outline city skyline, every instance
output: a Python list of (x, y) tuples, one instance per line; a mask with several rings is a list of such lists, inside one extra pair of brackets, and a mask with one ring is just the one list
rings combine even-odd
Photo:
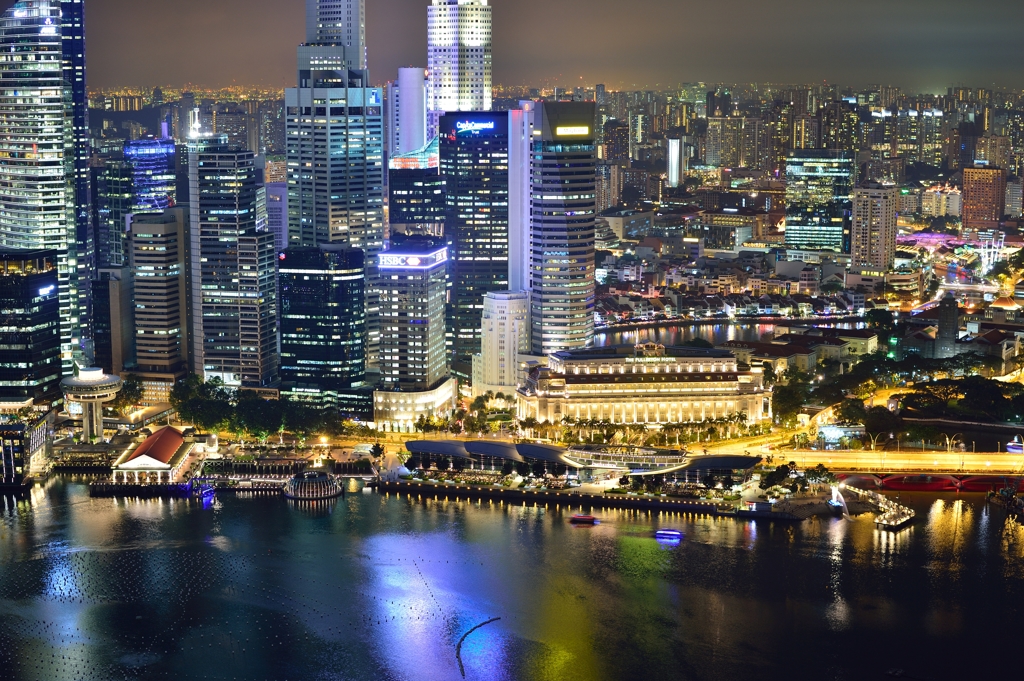
[[(986, 0), (967, 16), (951, 0), (915, 1), (896, 7), (875, 0), (852, 7), (821, 7), (806, 0), (788, 0), (786, 8), (739, 0), (729, 7), (687, 6), (668, 0), (642, 0), (616, 11), (621, 4), (598, 0), (582, 16), (570, 0), (506, 2), (494, 1), (494, 83), (568, 86), (603, 82), (613, 89), (668, 87), (681, 82), (835, 82), (858, 87), (873, 82), (895, 84), (910, 91), (940, 92), (950, 85), (962, 83), (988, 87), (1024, 87), (1024, 55), (1014, 48), (1013, 27), (1024, 19), (1024, 6), (1005, 0)], [(223, 0), (214, 6), (194, 0), (152, 2), (144, 15), (128, 0), (90, 0), (85, 10), (89, 33), (90, 87), (98, 88), (151, 84), (220, 86), (239, 85), (289, 85), (294, 76), (294, 46), (305, 36), (304, 0)], [(371, 0), (366, 3), (368, 64), (374, 84), (392, 79), (400, 66), (425, 66), (427, 0)], [(802, 16), (800, 41), (789, 40), (788, 17)], [(187, 25), (192, 39), (183, 42), (166, 26)], [(524, 35), (532, 36), (529, 50), (522, 49)], [(686, 27), (707, 27), (711, 30), (685, 32)]]

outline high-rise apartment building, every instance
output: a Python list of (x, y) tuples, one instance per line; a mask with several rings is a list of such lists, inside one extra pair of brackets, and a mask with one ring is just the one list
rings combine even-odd
[(493, 291), (507, 290), (509, 286), (509, 121), (507, 113), (468, 112), (443, 115), (440, 120), (440, 168), (445, 187), (446, 207), (444, 234), (447, 243), (451, 289), (447, 315), (447, 335), (454, 373), (467, 381), (471, 376), (473, 355), (480, 352), (480, 323), (484, 294)]
[(160, 213), (132, 215), (129, 228), (129, 262), (134, 282), (135, 373), (141, 377), (144, 392), (143, 403), (151, 405), (169, 402), (170, 389), (186, 374), (190, 327), (187, 302), (188, 290), (186, 285), (188, 213), (185, 208), (170, 208)]
[(875, 183), (866, 183), (854, 190), (852, 202), (851, 235), (851, 268), (879, 273), (883, 273), (892, 269), (895, 257), (897, 229), (897, 205), (899, 198), (899, 189), (894, 186)]
[(850, 198), (854, 184), (856, 168), (851, 155), (847, 152), (823, 150), (798, 150), (790, 153), (786, 159), (787, 203), (785, 242), (787, 246), (848, 253), (850, 232)]
[(60, 306), (62, 363), (65, 371), (71, 371), (72, 358), (89, 332), (89, 284), (95, 267), (90, 203), (89, 138), (86, 87), (83, 8), (81, 0), (19, 0), (0, 17), (0, 99), (7, 103), (0, 110), (0, 128), (6, 132), (0, 137), (0, 245), (7, 248), (56, 250)]
[(514, 290), (529, 290), (531, 297), (531, 347), (534, 354), (549, 354), (560, 350), (585, 347), (593, 338), (595, 291), (596, 147), (593, 125), (595, 112), (594, 102), (539, 102), (512, 113), (510, 129), (517, 142), (510, 151), (509, 159), (512, 188), (510, 192), (509, 281)]
[(481, 326), (482, 336), (480, 354), (473, 356), (473, 391), (476, 396), (488, 391), (512, 393), (517, 386), (519, 365), (518, 356), (530, 354), (530, 294), (524, 291), (489, 292), (484, 298)]
[(50, 250), (25, 250), (0, 248), (0, 316), (4, 320), (0, 332), (0, 344), (3, 348), (3, 361), (0, 365), (0, 403), (5, 411), (14, 411), (35, 404), (50, 404), (60, 396), (59, 383), (62, 375), (58, 291), (58, 253)]
[(220, 378), (226, 385), (252, 390), (277, 389), (278, 379), (276, 262), (273, 234), (257, 218), (257, 171), (254, 152), (235, 150), (225, 144), (210, 141), (193, 140), (189, 145), (189, 182), (190, 186), (189, 255), (191, 310), (193, 317), (191, 348), (193, 371), (207, 379)]
[(432, 0), (428, 10), (428, 110), (436, 115), (440, 112), (475, 111), (490, 111), (492, 104), (491, 8), (488, 0)]
[(1006, 172), (1003, 168), (981, 166), (963, 168), (963, 185), (961, 215), (963, 225), (968, 228), (989, 229), (997, 227), (1005, 214), (1006, 182)]
[(808, 114), (802, 114), (794, 117), (791, 130), (792, 149), (812, 150), (821, 147), (820, 121), (817, 116)]
[(279, 270), (281, 305), (281, 367), (282, 389), (289, 397), (338, 407), (349, 412), (366, 412), (370, 406), (368, 398), (364, 409), (353, 408), (352, 395), (365, 379), (366, 359), (366, 321), (363, 301), (366, 282), (363, 251), (341, 245), (325, 244), (317, 247), (299, 247), (289, 249), (280, 255)]
[(381, 342), (380, 357), (381, 389), (374, 392), (374, 418), (379, 428), (410, 432), (418, 418), (447, 415), (454, 406), (456, 381), (449, 377), (445, 339), (445, 314), (447, 249), (428, 239), (411, 237), (378, 256)]

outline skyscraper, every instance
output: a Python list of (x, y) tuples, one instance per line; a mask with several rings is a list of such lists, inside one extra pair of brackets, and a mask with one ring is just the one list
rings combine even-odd
[(852, 268), (884, 273), (892, 269), (895, 256), (897, 229), (897, 204), (899, 197), (898, 187), (873, 183), (866, 183), (853, 191), (852, 212), (851, 239)]
[(4, 319), (0, 332), (0, 342), (3, 348), (3, 362), (0, 366), (0, 401), (6, 410), (15, 410), (38, 403), (47, 404), (59, 397), (59, 384), (61, 376), (57, 252), (45, 250), (23, 250), (0, 248), (0, 318)]
[(493, 291), (507, 290), (509, 285), (509, 127), (507, 113), (477, 113), (445, 114), (440, 120), (440, 163), (446, 198), (444, 234), (448, 249), (451, 290), (447, 316), (447, 333), (454, 374), (468, 380), (472, 372), (472, 356), (480, 351), (480, 323), (484, 294)]
[(454, 406), (456, 381), (449, 377), (445, 340), (445, 308), (447, 249), (431, 240), (422, 238), (410, 238), (378, 256), (380, 301), (381, 345), (380, 355), (381, 389), (374, 392), (374, 419), (381, 429), (411, 431), (417, 418), (446, 415)]
[(786, 246), (849, 253), (850, 201), (855, 175), (855, 167), (851, 156), (846, 152), (822, 150), (798, 150), (790, 153), (786, 160), (787, 194), (787, 210), (785, 240)]
[[(509, 155), (512, 174), (519, 174), (527, 163), (530, 186), (523, 188), (520, 181), (509, 199), (517, 218), (510, 223), (510, 270), (514, 286), (518, 286), (524, 262), (528, 262), (528, 280), (523, 287), (531, 293), (531, 346), (534, 354), (548, 354), (562, 350), (586, 347), (593, 339), (595, 292), (596, 145), (593, 128), (596, 105), (592, 102), (540, 102), (528, 113), (532, 118), (532, 129), (525, 149), (517, 149)], [(523, 196), (524, 189), (528, 192), (528, 209)]]
[[(337, 243), (362, 250), (367, 258), (367, 281), (375, 280), (375, 257), (384, 245), (384, 167), (383, 90), (370, 87), (365, 55), (365, 21), (363, 0), (307, 0), (307, 42), (298, 47), (298, 87), (285, 90), (286, 138), (288, 171), (289, 246), (313, 247), (325, 243)], [(365, 287), (369, 365), (376, 366), (379, 341), (375, 287)]]
[(488, 0), (433, 0), (428, 9), (428, 111), (433, 112), (490, 111), (492, 103), (491, 7)]
[(281, 303), (281, 369), (282, 387), (291, 397), (337, 406), (349, 411), (368, 411), (368, 397), (364, 409), (354, 409), (349, 395), (365, 380), (366, 325), (364, 304), (365, 272), (364, 254), (359, 250), (339, 245), (326, 244), (313, 248), (293, 247), (280, 255), (279, 272)]
[(129, 231), (129, 260), (134, 280), (134, 319), (136, 373), (142, 379), (145, 404), (168, 403), (171, 388), (186, 374), (190, 327), (188, 316), (186, 276), (186, 229), (188, 214), (184, 208), (170, 208), (161, 213), (132, 216)]
[(257, 218), (257, 174), (254, 152), (237, 150), (216, 141), (193, 140), (189, 145), (190, 218), (189, 223), (191, 310), (193, 321), (191, 348), (194, 372), (207, 379), (220, 378), (228, 385), (253, 390), (276, 389), (278, 382), (276, 262), (273, 234)]
[(990, 229), (998, 226), (1004, 215), (1006, 190), (1006, 170), (995, 167), (968, 167), (963, 169), (962, 220), (966, 228)]
[(427, 144), (426, 106), (426, 88), (425, 73), (422, 68), (399, 68), (397, 80), (388, 84), (388, 95), (387, 100), (388, 116), (387, 133), (389, 158), (414, 152)]
[(424, 147), (389, 159), (389, 226), (391, 235), (397, 233), (442, 235), (446, 208), (444, 184), (439, 168), (439, 139), (436, 137)]
[(0, 99), (5, 103), (0, 109), (0, 246), (23, 249), (51, 249), (57, 252), (58, 288), (61, 312), (61, 355), (65, 372), (71, 369), (73, 354), (89, 331), (89, 285), (94, 267), (88, 167), (89, 145), (85, 74), (84, 24), (81, 0), (21, 0), (5, 11), (0, 21)]

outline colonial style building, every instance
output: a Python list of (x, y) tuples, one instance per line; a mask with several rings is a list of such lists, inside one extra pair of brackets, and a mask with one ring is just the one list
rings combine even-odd
[(534, 417), (541, 422), (559, 422), (565, 417), (626, 423), (656, 424), (695, 422), (743, 413), (751, 424), (770, 416), (770, 393), (764, 389), (762, 369), (739, 363), (735, 355), (726, 350), (647, 345), (592, 348), (550, 354), (548, 366), (532, 368), (526, 384), (518, 390), (518, 418)]

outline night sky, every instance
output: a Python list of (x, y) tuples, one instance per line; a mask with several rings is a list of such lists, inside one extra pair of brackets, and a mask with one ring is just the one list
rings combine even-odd
[[(828, 82), (861, 86), (874, 82), (898, 85), (912, 91), (943, 92), (948, 84), (1024, 87), (1024, 43), (1018, 35), (1024, 23), (1024, 0), (500, 0), (494, 0), (494, 83), (567, 86), (603, 82), (612, 88), (639, 88), (693, 81)], [(304, 36), (304, 0), (87, 0), (89, 85), (96, 88), (122, 85), (193, 84), (203, 86), (239, 84), (293, 85), (296, 45)], [(370, 77), (378, 83), (393, 78), (399, 65), (425, 65), (427, 0), (366, 0)]]

